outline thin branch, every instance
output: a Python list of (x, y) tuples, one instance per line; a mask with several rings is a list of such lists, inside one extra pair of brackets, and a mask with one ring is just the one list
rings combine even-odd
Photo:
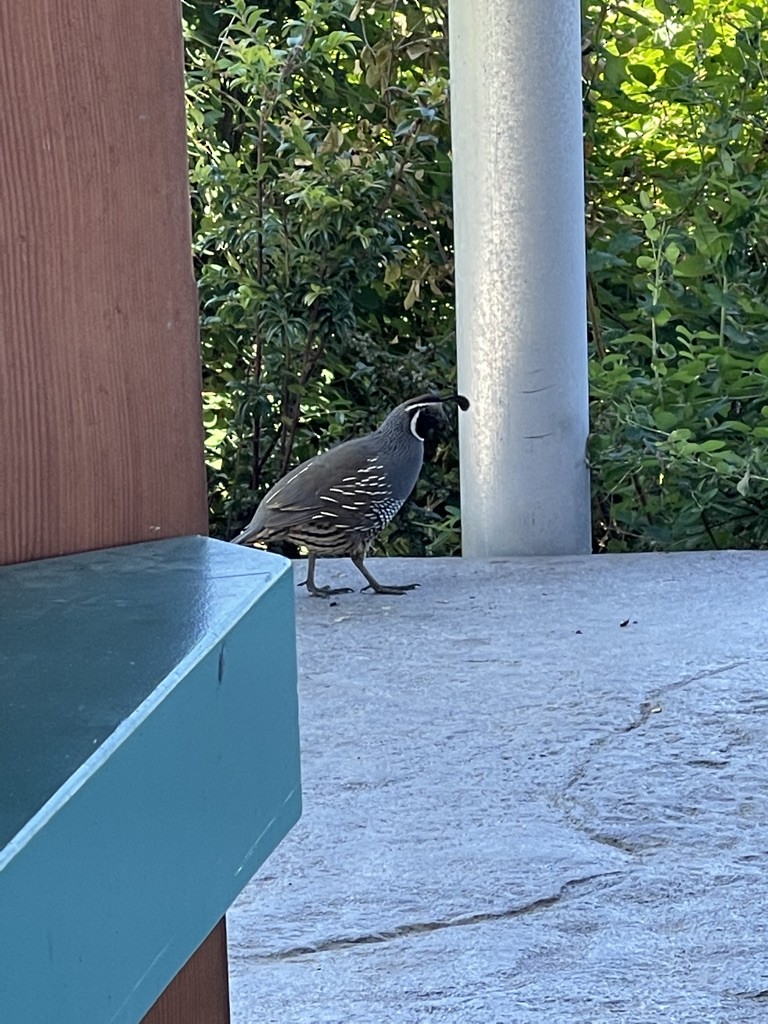
[(284, 475), (288, 470), (297, 431), (301, 416), (301, 392), (310, 379), (315, 368), (324, 350), (324, 346), (322, 342), (313, 348), (318, 329), (314, 323), (308, 328), (304, 350), (302, 357), (302, 367), (298, 382), (298, 393), (289, 401), (289, 393), (286, 389), (283, 407), (286, 411), (290, 406), (290, 413), (284, 414), (283, 421), (285, 428), (282, 432), (282, 450), (280, 476)]

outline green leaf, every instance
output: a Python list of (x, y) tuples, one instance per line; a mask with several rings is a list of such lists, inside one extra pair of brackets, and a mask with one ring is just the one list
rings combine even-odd
[(707, 270), (707, 260), (705, 256), (701, 254), (694, 254), (683, 258), (676, 264), (673, 270), (674, 275), (678, 277), (693, 278), (701, 277)]
[(728, 178), (733, 175), (735, 165), (732, 157), (726, 149), (720, 149), (720, 160), (725, 174)]
[(631, 76), (646, 86), (652, 86), (656, 80), (656, 73), (650, 65), (640, 64), (629, 64), (628, 69)]
[(727, 234), (718, 227), (705, 213), (696, 214), (696, 226), (694, 232), (694, 239), (698, 251), (706, 255), (717, 257), (725, 253), (730, 247), (730, 240)]
[(680, 86), (692, 79), (695, 73), (693, 67), (680, 60), (675, 60), (666, 67), (663, 76), (666, 83), (673, 86)]
[(587, 266), (589, 271), (596, 272), (603, 271), (611, 268), (624, 267), (628, 265), (626, 260), (611, 253), (594, 249), (590, 249), (587, 254)]
[(671, 264), (675, 264), (680, 254), (680, 247), (675, 243), (673, 242), (665, 247), (664, 253), (665, 257)]
[(707, 22), (701, 27), (699, 38), (699, 42), (703, 49), (708, 50), (713, 44), (717, 38), (717, 28), (713, 23)]
[(653, 213), (649, 210), (644, 213), (641, 218), (644, 225), (647, 230), (654, 228), (656, 224), (656, 219)]
[(614, 85), (619, 85), (627, 79), (626, 61), (622, 58), (607, 52), (603, 56), (605, 78)]
[(753, 335), (742, 330), (734, 324), (730, 322), (726, 322), (724, 326), (723, 332), (725, 336), (736, 344), (746, 346), (752, 344), (755, 339)]
[(384, 281), (386, 285), (392, 285), (400, 279), (402, 271), (400, 265), (396, 260), (387, 264), (384, 276)]
[(715, 429), (720, 432), (732, 431), (741, 434), (746, 435), (752, 432), (751, 427), (747, 424), (738, 420), (728, 420), (720, 424)]
[(663, 431), (671, 431), (679, 422), (678, 416), (674, 413), (668, 410), (662, 408), (658, 408), (653, 410), (653, 416), (656, 426)]

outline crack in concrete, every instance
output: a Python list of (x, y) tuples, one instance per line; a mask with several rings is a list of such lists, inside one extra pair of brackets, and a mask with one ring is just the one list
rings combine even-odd
[(640, 712), (639, 716), (617, 732), (626, 733), (640, 727), (647, 722), (651, 715), (661, 710), (660, 701), (663, 696), (683, 688), (695, 682), (720, 675), (725, 672), (752, 664), (752, 660), (740, 660), (714, 668), (700, 671), (670, 683), (649, 695), (647, 699), (640, 704)]
[(601, 749), (618, 738), (643, 726), (653, 715), (662, 711), (661, 701), (664, 696), (700, 680), (717, 676), (731, 670), (752, 664), (753, 660), (740, 660), (713, 668), (700, 671), (674, 681), (654, 691), (640, 703), (638, 715), (629, 722), (590, 742), (582, 764), (575, 769), (565, 786), (566, 791), (578, 782), (585, 774), (595, 752)]
[(551, 907), (561, 902), (572, 890), (581, 888), (593, 881), (624, 874), (619, 871), (610, 871), (568, 880), (552, 895), (541, 897), (526, 904), (500, 911), (482, 912), (444, 920), (429, 922), (411, 922), (384, 931), (355, 936), (346, 936), (319, 942), (314, 945), (299, 946), (264, 954), (250, 954), (238, 958), (250, 962), (268, 962), (292, 960), (315, 954), (342, 951), (361, 946), (385, 943), (411, 936), (453, 928), (509, 920)]
[(604, 845), (628, 854), (633, 854), (637, 852), (642, 848), (637, 844), (626, 839), (612, 836), (605, 834), (591, 831), (575, 822), (575, 820), (571, 818), (568, 823), (583, 833), (591, 840), (602, 845)]
[(720, 675), (726, 672), (752, 664), (754, 659), (734, 661), (726, 664), (696, 672), (674, 681), (652, 692), (639, 704), (639, 713), (625, 725), (616, 728), (591, 742), (588, 747), (581, 764), (573, 771), (564, 788), (562, 795), (555, 801), (569, 826), (593, 841), (619, 850), (629, 855), (642, 852), (643, 848), (624, 838), (611, 836), (594, 829), (593, 824), (580, 819), (573, 808), (566, 805), (574, 799), (567, 796), (568, 791), (585, 776), (596, 753), (619, 738), (642, 727), (653, 715), (663, 711), (662, 698), (695, 682)]

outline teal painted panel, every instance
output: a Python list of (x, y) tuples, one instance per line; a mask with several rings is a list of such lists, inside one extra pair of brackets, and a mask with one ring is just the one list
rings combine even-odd
[(0, 767), (17, 801), (3, 797), (0, 827), (5, 843), (0, 856), (0, 1021), (29, 1024), (136, 1024), (300, 815), (299, 755), (292, 572), (286, 560), (201, 538), (185, 538), (0, 569), (0, 716)]

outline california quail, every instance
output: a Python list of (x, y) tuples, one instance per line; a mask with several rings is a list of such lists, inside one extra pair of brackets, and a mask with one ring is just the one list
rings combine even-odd
[(315, 561), (319, 555), (348, 556), (366, 579), (368, 588), (379, 594), (400, 594), (419, 585), (384, 586), (377, 582), (363, 562), (376, 538), (399, 510), (414, 488), (422, 467), (426, 433), (435, 419), (435, 407), (446, 402), (456, 402), (461, 410), (469, 409), (469, 401), (462, 395), (426, 394), (409, 400), (396, 407), (373, 433), (347, 441), (299, 465), (280, 480), (265, 496), (248, 526), (234, 539), (234, 543), (290, 541), (308, 549), (308, 570), (306, 584), (310, 595), (324, 597), (339, 593), (351, 592), (351, 588), (316, 587), (314, 580)]

